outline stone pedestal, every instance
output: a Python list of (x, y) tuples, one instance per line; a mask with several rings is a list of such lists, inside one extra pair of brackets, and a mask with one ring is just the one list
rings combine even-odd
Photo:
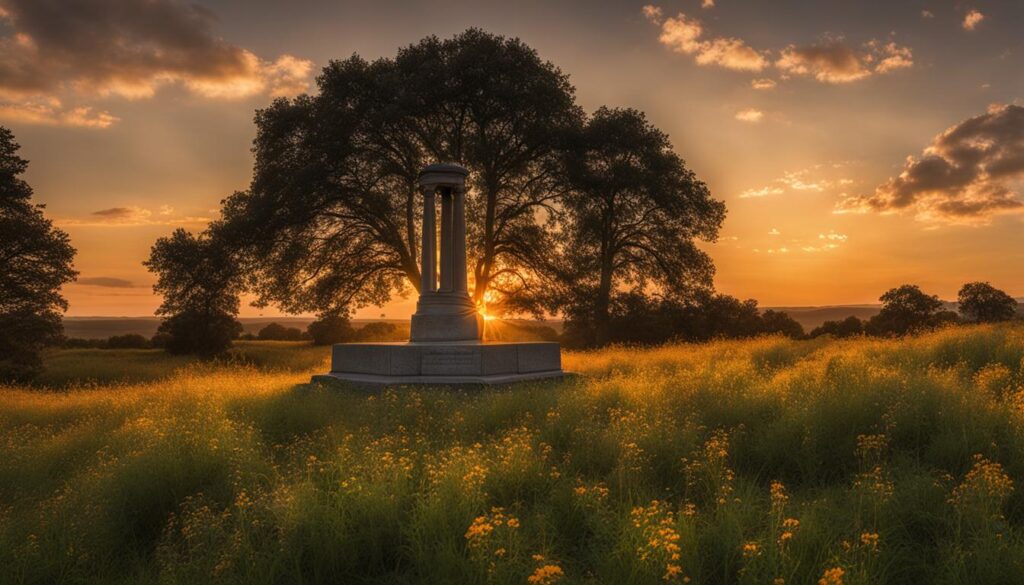
[(336, 344), (333, 348), (332, 371), (324, 377), (364, 384), (388, 385), (393, 384), (503, 384), (520, 381), (562, 376), (559, 344), (552, 342), (472, 342), (433, 342)]
[[(424, 198), (420, 293), (416, 311), (411, 320), (411, 341), (407, 343), (334, 344), (331, 373), (313, 379), (338, 379), (363, 384), (501, 384), (525, 380), (562, 376), (559, 344), (551, 342), (482, 342), (483, 318), (468, 294), (465, 215), (466, 169), (456, 165), (439, 164), (426, 167), (420, 175), (420, 188)], [(437, 242), (437, 196), (441, 198), (441, 243)]]

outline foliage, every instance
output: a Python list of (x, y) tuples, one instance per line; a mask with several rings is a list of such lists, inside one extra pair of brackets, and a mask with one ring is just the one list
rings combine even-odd
[(225, 352), (231, 345), (231, 341), (242, 333), (242, 325), (233, 317), (238, 313), (240, 283), (237, 274), (238, 266), (229, 248), (206, 233), (196, 237), (180, 227), (169, 237), (161, 238), (153, 245), (149, 259), (143, 264), (159, 277), (153, 291), (163, 296), (163, 301), (155, 313), (166, 317), (158, 329), (161, 344), (169, 353), (184, 354), (192, 353), (209, 358)]
[(277, 323), (270, 323), (258, 331), (257, 336), (258, 340), (277, 341), (298, 341), (304, 339), (304, 334), (300, 329), (292, 327), (286, 327)]
[(635, 110), (599, 108), (565, 149), (566, 180), (569, 190), (559, 217), (565, 244), (559, 277), (561, 284), (548, 304), (549, 311), (566, 314), (568, 321), (588, 322), (593, 332), (592, 344), (603, 345), (610, 340), (614, 292), (627, 288), (636, 296), (652, 285), (672, 298), (688, 298), (710, 289), (714, 266), (709, 256), (695, 245), (695, 239), (714, 241), (725, 215), (724, 203), (712, 198), (705, 184), (697, 179), (672, 148), (667, 135), (650, 124), (642, 113)]
[[(303, 371), (270, 371), (206, 363), (155, 383), (87, 387), (51, 394), (11, 386), (0, 393), (0, 565), (11, 582), (251, 583), (255, 582), (576, 583), (1014, 583), (1024, 569), (1024, 421), (1020, 414), (1024, 328), (1005, 325), (960, 327), (897, 340), (791, 341), (779, 337), (644, 349), (610, 349), (565, 355), (565, 366), (583, 376), (573, 381), (524, 384), (508, 390), (403, 389), (375, 394), (306, 384), (322, 363)], [(287, 355), (324, 349), (281, 342), (260, 342), (252, 348)], [(177, 360), (159, 351), (119, 350)]]
[(959, 312), (972, 321), (979, 322), (996, 322), (1010, 320), (1016, 315), (1018, 302), (1008, 294), (986, 282), (973, 282), (963, 285), (958, 294)]
[(338, 315), (327, 315), (311, 323), (307, 327), (307, 332), (312, 339), (315, 345), (330, 345), (336, 343), (341, 343), (350, 341), (355, 338), (355, 331), (351, 325), (350, 321), (347, 317)]
[(57, 343), (62, 335), (61, 314), (68, 306), (60, 291), (61, 286), (75, 279), (78, 273), (71, 268), (75, 252), (66, 233), (56, 228), (43, 215), (44, 205), (31, 203), (32, 189), (20, 176), (27, 170), (28, 162), (18, 155), (19, 147), (9, 129), (0, 126), (0, 380), (27, 380), (39, 374), (41, 365), (39, 353), (43, 347)]

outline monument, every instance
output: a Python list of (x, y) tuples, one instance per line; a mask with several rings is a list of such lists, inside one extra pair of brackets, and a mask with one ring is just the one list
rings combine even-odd
[[(554, 342), (491, 342), (483, 340), (483, 317), (468, 294), (467, 271), (465, 202), (467, 169), (453, 164), (433, 164), (420, 172), (419, 183), (424, 202), (422, 227), (421, 286), (416, 311), (411, 320), (410, 342), (334, 344), (332, 355), (332, 370), (325, 377), (363, 384), (503, 384), (519, 381), (562, 376), (559, 344)], [(441, 200), (439, 254), (436, 222), (437, 198)]]

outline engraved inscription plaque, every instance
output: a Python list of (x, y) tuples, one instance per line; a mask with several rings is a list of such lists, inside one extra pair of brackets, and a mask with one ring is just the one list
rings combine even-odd
[(466, 348), (432, 348), (421, 355), (421, 371), (423, 375), (479, 375), (481, 371), (481, 357), (479, 352)]

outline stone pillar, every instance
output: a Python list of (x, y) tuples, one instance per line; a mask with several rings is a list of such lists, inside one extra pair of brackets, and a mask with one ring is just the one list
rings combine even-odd
[(454, 290), (459, 292), (468, 293), (466, 244), (465, 199), (466, 189), (462, 186), (452, 188), (452, 197), (454, 201), (452, 259), (455, 268), (454, 283)]
[[(441, 188), (441, 214), (440, 273), (440, 282), (437, 290), (448, 292), (454, 290), (453, 259), (453, 226), (452, 203), (453, 196), (451, 188)], [(459, 270), (455, 264), (455, 270)]]
[(435, 202), (435, 188), (431, 186), (420, 188), (424, 198), (421, 256), (421, 294), (434, 291), (436, 287), (436, 257)]

